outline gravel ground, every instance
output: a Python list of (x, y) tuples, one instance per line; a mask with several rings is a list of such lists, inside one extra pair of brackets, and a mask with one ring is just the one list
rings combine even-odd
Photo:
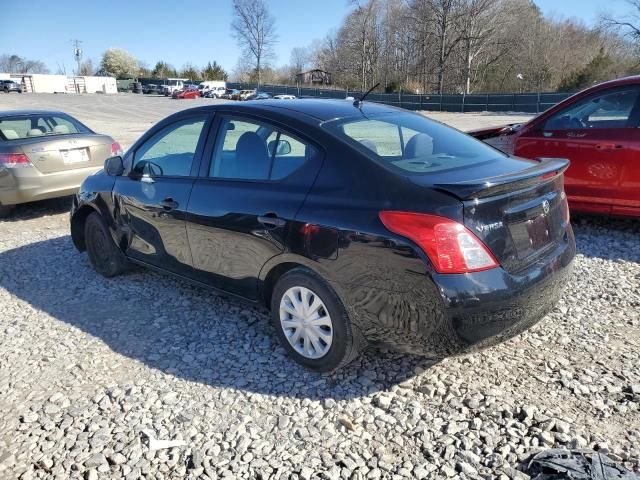
[[(573, 219), (579, 248), (572, 279), (558, 307), (533, 329), (503, 344), (483, 352), (433, 363), (421, 358), (373, 350), (340, 372), (325, 376), (303, 370), (285, 356), (263, 310), (142, 269), (108, 281), (91, 270), (86, 255), (75, 252), (68, 234), (68, 199), (19, 206), (11, 220), (0, 222), (0, 478), (112, 479), (217, 478), (512, 478), (525, 479), (526, 459), (546, 447), (596, 448), (640, 471), (640, 222), (582, 217)], [(152, 450), (156, 439), (184, 441), (184, 445)], [(155, 437), (151, 443), (143, 430)]]

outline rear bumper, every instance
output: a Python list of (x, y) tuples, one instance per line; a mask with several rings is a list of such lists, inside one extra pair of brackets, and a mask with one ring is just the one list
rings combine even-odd
[(92, 166), (80, 169), (70, 170), (44, 174), (34, 167), (10, 169), (0, 168), (0, 205), (13, 205), (27, 202), (59, 197), (70, 195), (76, 192), (86, 177), (98, 171), (101, 167)]
[(385, 344), (397, 350), (437, 358), (478, 350), (504, 341), (530, 328), (552, 310), (562, 294), (571, 272), (571, 263), (576, 251), (573, 233), (570, 228), (563, 241), (551, 252), (524, 271), (512, 275), (501, 268), (461, 275), (434, 274), (430, 277), (426, 275), (408, 291), (401, 293), (378, 290), (352, 288), (341, 293), (346, 302), (350, 317), (369, 341)]

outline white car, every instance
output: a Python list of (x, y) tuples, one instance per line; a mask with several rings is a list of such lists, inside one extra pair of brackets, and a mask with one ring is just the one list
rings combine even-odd
[(282, 94), (278, 95), (276, 95), (272, 98), (276, 99), (285, 100), (291, 100), (296, 99), (298, 98), (294, 95), (286, 94)]
[(222, 81), (205, 81), (200, 83), (198, 87), (200, 92), (200, 96), (211, 98), (219, 98), (225, 93), (226, 89), (226, 82)]

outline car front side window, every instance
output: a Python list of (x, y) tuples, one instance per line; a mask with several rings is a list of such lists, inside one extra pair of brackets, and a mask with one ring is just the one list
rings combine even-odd
[(155, 134), (135, 151), (132, 172), (137, 175), (164, 176), (190, 176), (192, 166), (196, 151), (206, 120), (206, 116), (198, 116), (176, 122), (164, 128)]
[(640, 86), (634, 85), (633, 86), (618, 88), (597, 93), (577, 102), (552, 116), (545, 122), (544, 130), (573, 130), (623, 128), (635, 128), (639, 126), (640, 114), (638, 105)]

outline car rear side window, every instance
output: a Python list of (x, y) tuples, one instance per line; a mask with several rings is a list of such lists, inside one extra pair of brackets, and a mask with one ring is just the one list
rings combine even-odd
[(410, 174), (425, 174), (489, 162), (505, 157), (503, 153), (450, 127), (438, 123), (418, 114), (399, 112), (367, 116), (352, 117), (326, 122), (322, 126), (345, 142), (366, 153), (371, 158), (386, 167), (399, 173)]
[(39, 114), (35, 115), (28, 115), (0, 118), (0, 138), (7, 141), (35, 137), (65, 135), (83, 133), (91, 133), (88, 129), (72, 118), (60, 115)]
[(283, 179), (297, 170), (308, 160), (318, 153), (317, 149), (304, 141), (300, 140), (276, 127), (263, 122), (246, 119), (239, 119), (226, 117), (222, 119), (209, 172), (209, 177), (246, 180), (278, 180)]
[(167, 126), (155, 134), (138, 148), (134, 155), (133, 172), (140, 175), (161, 176), (187, 176), (191, 175), (191, 170), (196, 151), (207, 117), (203, 115), (182, 120)]

